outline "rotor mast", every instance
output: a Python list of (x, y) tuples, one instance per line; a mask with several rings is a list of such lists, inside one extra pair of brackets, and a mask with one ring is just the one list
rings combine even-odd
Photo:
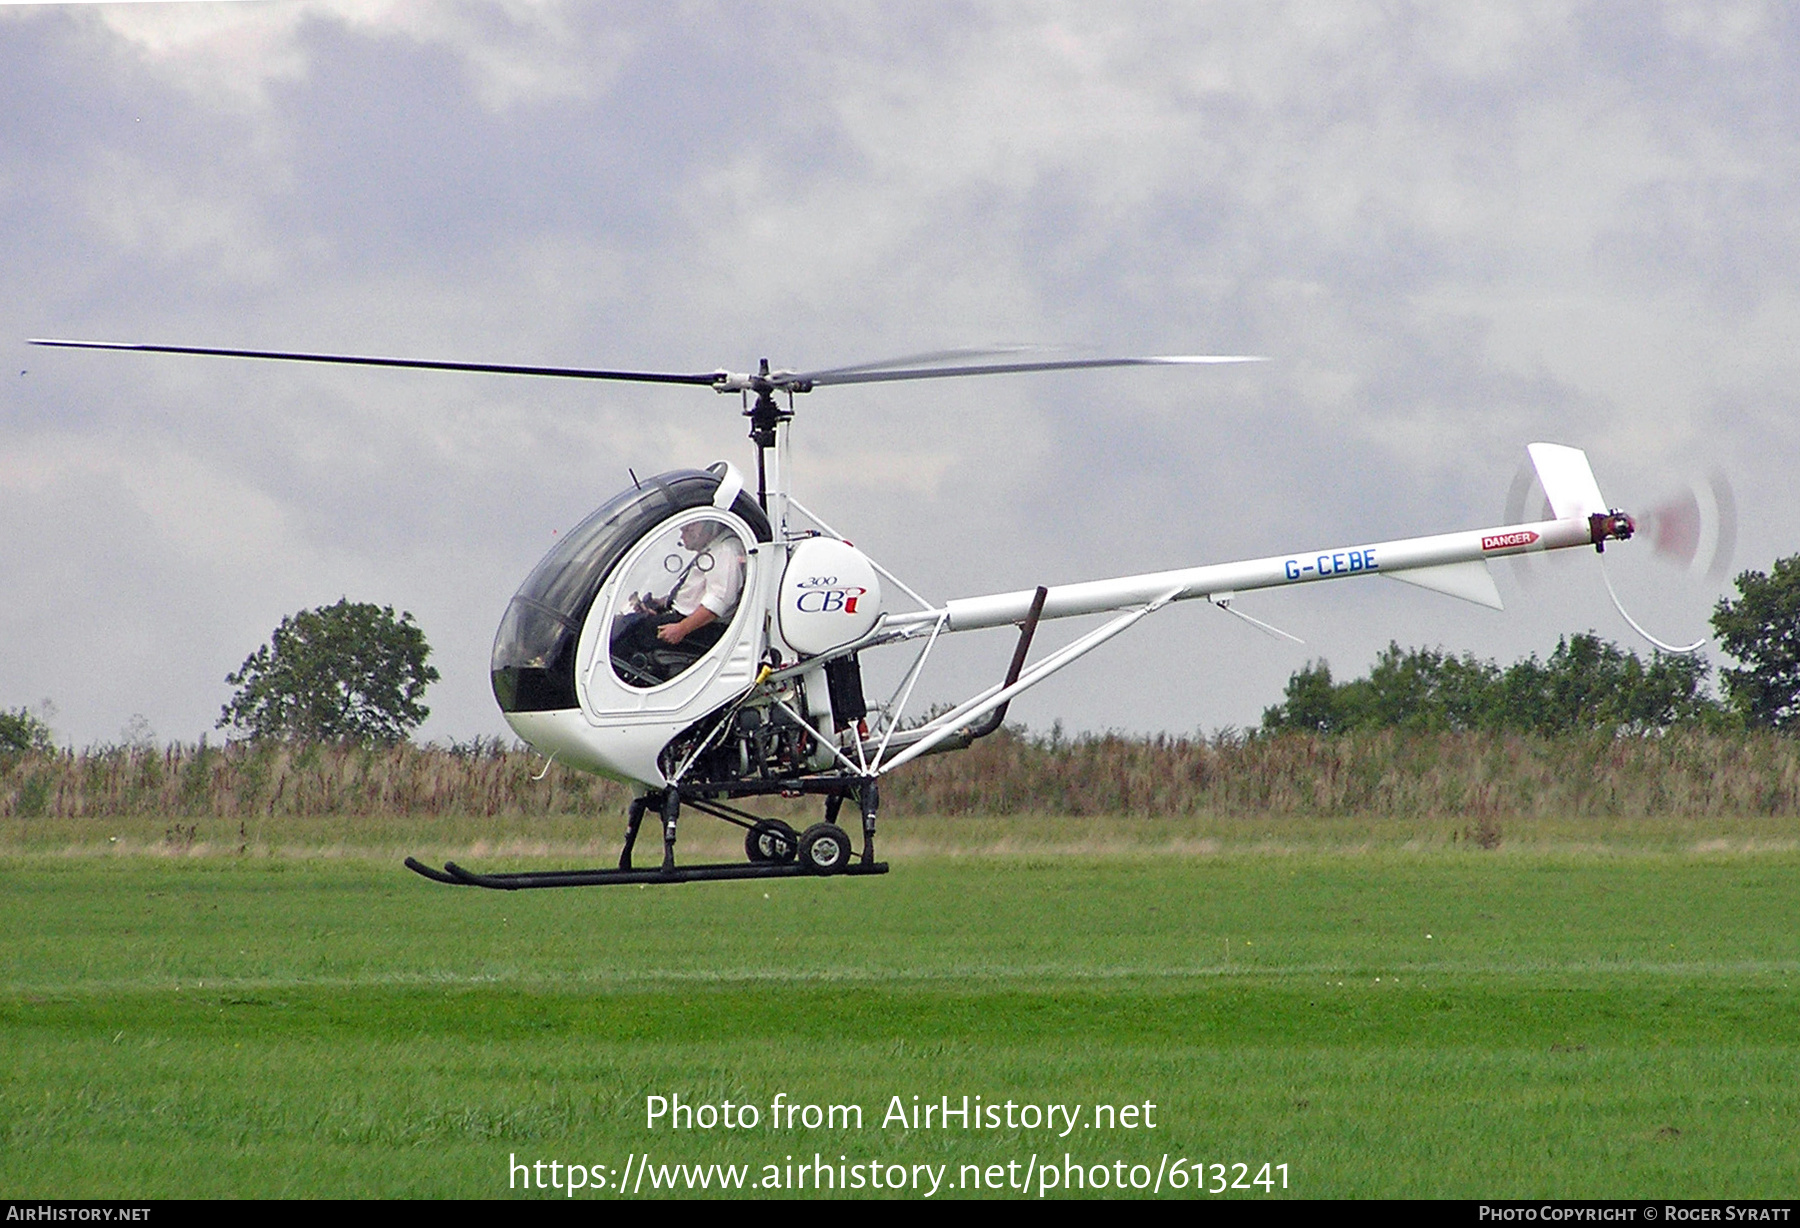
[[(746, 403), (744, 414), (750, 421), (749, 437), (757, 448), (758, 502), (770, 517), (779, 538), (785, 539), (788, 508), (788, 435), (781, 428), (793, 419), (792, 398), (795, 392), (811, 391), (811, 382), (772, 379), (769, 360), (765, 357), (760, 360), (758, 372), (744, 380), (741, 386)], [(777, 392), (787, 392), (788, 403), (785, 409), (776, 399)], [(774, 452), (772, 476), (770, 470), (770, 450)]]

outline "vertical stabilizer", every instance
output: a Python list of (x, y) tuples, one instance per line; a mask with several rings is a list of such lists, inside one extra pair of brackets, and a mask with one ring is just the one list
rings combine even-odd
[(1609, 509), (1599, 489), (1585, 453), (1579, 449), (1550, 443), (1531, 443), (1528, 452), (1557, 519), (1585, 519), (1593, 514), (1605, 515)]

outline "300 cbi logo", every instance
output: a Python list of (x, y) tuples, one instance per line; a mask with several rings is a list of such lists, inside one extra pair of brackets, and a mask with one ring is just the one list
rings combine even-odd
[(841, 613), (854, 615), (857, 611), (857, 601), (868, 591), (865, 587), (840, 585), (836, 576), (808, 577), (795, 586), (799, 591), (795, 600), (795, 608), (802, 613)]

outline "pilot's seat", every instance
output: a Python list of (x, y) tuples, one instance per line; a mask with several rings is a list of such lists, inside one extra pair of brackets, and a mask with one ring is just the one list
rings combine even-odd
[(678, 644), (670, 645), (658, 641), (652, 646), (647, 642), (654, 634), (649, 628), (661, 623), (649, 623), (639, 629), (640, 634), (633, 634), (627, 628), (622, 635), (616, 630), (611, 649), (612, 664), (619, 677), (630, 685), (645, 687), (660, 685), (684, 672), (720, 640), (725, 628), (718, 622), (695, 630)]

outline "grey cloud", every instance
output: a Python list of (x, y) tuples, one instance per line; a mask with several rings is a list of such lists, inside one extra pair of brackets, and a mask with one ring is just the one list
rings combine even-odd
[[(12, 11), (0, 21), (0, 220), (6, 227), (0, 315), (21, 369), (0, 401), (0, 510), (18, 530), (0, 551), (0, 583), (35, 596), (6, 610), (0, 705), (56, 697), (67, 736), (109, 739), (135, 711), (166, 736), (197, 737), (224, 698), (222, 678), (288, 611), (345, 595), (415, 609), (445, 670), (428, 734), (497, 731), (485, 680), (487, 638), (507, 595), (558, 530), (645, 469), (749, 456), (735, 402), (708, 394), (27, 351), (15, 341), (44, 332), (680, 369), (772, 359), (801, 366), (970, 343), (1064, 341), (1117, 351), (1228, 350), (1270, 354), (1257, 369), (1012, 380), (811, 394), (794, 436), (806, 501), (934, 597), (1493, 520), (1528, 439), (1586, 445), (1619, 502), (1660, 498), (1677, 473), (1729, 462), (1747, 509), (1742, 558), (1759, 566), (1794, 548), (1785, 474), (1794, 370), (1794, 22), (1784, 8), (1550, 5), (1461, 10), (1338, 4), (876, 8), (252, 5), (226, 13)], [(1501, 617), (1399, 587), (1267, 596), (1255, 611), (1309, 638), (1290, 651), (1211, 611), (1170, 611), (1163, 628), (1077, 669), (1014, 713), (1036, 724), (1175, 730), (1252, 720), (1309, 654), (1353, 673), (1390, 637), (1510, 657), (1590, 626), (1626, 639), (1589, 566), (1576, 565), (1525, 593), (1501, 578), (1514, 611)], [(1643, 619), (1690, 635), (1712, 598), (1620, 550), (1615, 575)], [(987, 640), (956, 649), (940, 687), (1004, 663)]]

